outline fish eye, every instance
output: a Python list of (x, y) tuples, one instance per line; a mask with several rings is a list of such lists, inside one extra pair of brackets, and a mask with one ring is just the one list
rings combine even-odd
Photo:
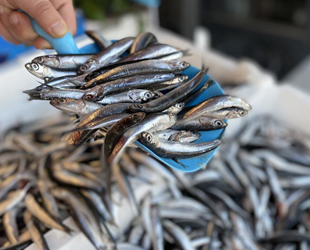
[(87, 100), (91, 100), (95, 97), (94, 96), (90, 94), (86, 94), (83, 98), (83, 99)]
[(45, 61), (44, 58), (45, 57), (38, 57), (37, 60), (38, 63), (43, 63)]
[(152, 141), (152, 137), (151, 134), (147, 134), (146, 138), (148, 142), (151, 142)]
[(65, 103), (66, 101), (66, 99), (65, 98), (61, 98), (57, 101), (60, 103)]
[(215, 125), (220, 127), (221, 125), (222, 127), (222, 122), (220, 120), (216, 120), (215, 123)]
[(134, 114), (133, 117), (134, 118), (138, 118), (138, 114)]
[(89, 68), (85, 65), (81, 65), (83, 66), (80, 66), (79, 70), (81, 71), (85, 71)]
[(242, 116), (245, 115), (245, 111), (240, 111), (240, 115)]
[(150, 92), (146, 92), (148, 93), (145, 93), (145, 97), (147, 98), (151, 98), (152, 96)]
[(32, 65), (31, 65), (34, 70), (38, 70), (39, 69), (39, 65), (36, 63), (32, 63)]
[(142, 108), (142, 105), (138, 104), (132, 105), (136, 108)]
[(183, 68), (187, 67), (187, 63), (184, 61), (183, 60), (180, 64), (181, 67)]
[(176, 106), (179, 108), (183, 108), (184, 107), (184, 103), (180, 103)]

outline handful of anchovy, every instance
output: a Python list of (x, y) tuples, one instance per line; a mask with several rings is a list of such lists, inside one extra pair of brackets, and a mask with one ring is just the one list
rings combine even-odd
[(34, 89), (25, 91), (29, 95), (30, 99), (49, 100), (51, 105), (69, 114), (74, 114), (78, 116), (76, 127), (69, 136), (68, 141), (72, 144), (79, 145), (89, 140), (105, 134), (104, 146), (101, 159), (104, 165), (113, 165), (117, 163), (126, 146), (133, 142), (138, 140), (159, 156), (166, 158), (190, 158), (212, 151), (220, 145), (220, 140), (194, 143), (200, 136), (199, 131), (205, 131), (225, 128), (227, 124), (224, 120), (241, 117), (247, 114), (251, 108), (249, 104), (239, 98), (226, 95), (216, 96), (208, 99), (196, 106), (184, 108), (186, 104), (202, 91), (206, 90), (213, 84), (212, 80), (204, 81), (207, 71), (203, 68), (191, 79), (183, 73), (191, 64), (177, 59), (187, 55), (187, 51), (179, 49), (169, 45), (159, 43), (154, 35), (148, 32), (141, 33), (136, 37), (127, 37), (112, 43), (107, 41), (94, 32), (86, 32), (102, 50), (96, 54), (64, 55), (50, 55), (34, 58), (32, 62), (26, 64), (26, 68), (34, 75), (45, 80), (42, 84)]
[[(68, 130), (68, 117), (62, 117), (17, 126), (6, 132), (0, 142), (0, 250), (24, 249), (33, 242), (42, 250), (50, 249), (44, 235), (46, 231), (53, 228), (72, 235), (78, 230), (84, 233), (96, 249), (119, 249), (123, 250), (162, 249), (200, 250), (241, 249), (267, 250), (308, 249), (310, 240), (309, 230), (310, 226), (309, 210), (310, 206), (310, 137), (295, 131), (268, 117), (259, 117), (242, 127), (242, 135), (229, 142), (224, 142), (207, 168), (191, 174), (184, 174), (163, 165), (153, 158), (135, 148), (130, 148), (122, 156), (109, 178), (110, 182), (103, 184), (101, 180), (107, 173), (107, 169), (102, 169), (99, 158), (104, 136), (96, 141), (85, 143), (78, 147), (67, 145), (63, 134)], [(106, 189), (113, 189), (113, 194), (119, 193), (129, 201), (133, 216), (131, 222), (125, 229), (120, 220), (115, 216), (114, 209), (120, 204), (115, 195), (111, 200)], [(133, 190), (133, 184), (145, 190), (148, 186), (151, 192), (146, 192), (139, 201)], [(68, 215), (72, 217), (78, 228), (70, 228), (62, 222)], [(161, 186), (155, 186), (162, 191), (155, 191), (151, 176), (161, 180)]]

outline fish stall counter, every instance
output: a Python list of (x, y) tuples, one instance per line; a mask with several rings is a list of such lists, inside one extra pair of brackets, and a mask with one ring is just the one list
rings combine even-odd
[[(7, 128), (13, 125), (21, 122), (32, 121), (39, 117), (40, 119), (53, 117), (59, 115), (60, 112), (53, 108), (47, 103), (38, 106), (38, 101), (29, 102), (25, 94), (22, 93), (23, 90), (33, 88), (36, 84), (33, 77), (24, 68), (24, 62), (30, 61), (36, 55), (30, 54), (19, 59), (18, 63), (7, 64), (1, 71), (2, 83), (7, 83), (1, 85), (0, 98), (1, 102), (0, 109), (1, 120), (0, 121), (0, 130), (3, 131)], [(304, 96), (297, 91), (288, 87), (278, 87), (272, 84), (264, 85), (263, 83), (255, 90), (247, 98), (253, 107), (253, 113), (246, 119), (255, 119), (255, 114), (273, 111), (277, 117), (285, 121), (290, 120), (291, 123), (298, 123), (306, 119), (296, 112), (292, 112), (292, 108), (299, 108), (310, 107), (307, 97)], [(82, 233), (76, 233), (71, 236), (56, 230), (51, 230), (45, 234), (47, 241), (51, 249), (94, 249), (93, 245), (90, 243)], [(137, 187), (135, 191), (138, 200), (145, 196), (146, 192), (152, 191), (154, 194), (159, 193), (165, 188), (165, 181), (154, 174), (151, 180), (152, 185), (147, 185), (140, 182), (133, 184)], [(117, 220), (124, 229), (128, 225), (132, 217), (132, 213), (127, 202), (122, 200), (118, 209), (115, 211)], [(185, 41), (182, 44), (181, 40), (170, 33), (165, 31), (159, 32), (154, 31), (161, 41), (173, 44), (172, 40), (175, 40), (175, 46), (185, 49), (192, 45)], [(236, 131), (242, 126), (243, 120), (237, 121), (232, 121), (227, 130), (228, 136)], [(188, 61), (199, 67), (201, 64), (201, 59), (195, 55)], [(64, 224), (73, 228), (77, 229), (72, 219), (68, 218)], [(153, 173), (146, 169), (142, 168), (142, 176), (147, 176)], [(26, 249), (39, 249), (34, 244)], [(284, 99), (286, 96), (290, 96), (291, 103)], [(293, 121), (287, 117), (287, 113), (293, 116)], [(246, 69), (245, 72), (241, 66), (241, 71), (248, 73), (252, 70)], [(234, 67), (229, 62), (228, 64), (222, 63), (228, 67)], [(219, 57), (216, 65), (221, 65)], [(306, 126), (301, 125), (301, 129), (306, 130)], [(272, 82), (269, 77), (268, 80), (261, 82)], [(258, 74), (254, 75), (259, 79)], [(269, 104), (266, 100), (270, 100)], [(229, 72), (236, 72), (232, 70)]]

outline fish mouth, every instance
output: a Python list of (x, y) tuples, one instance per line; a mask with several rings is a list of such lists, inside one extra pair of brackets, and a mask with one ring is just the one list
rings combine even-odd
[(25, 63), (25, 67), (28, 71), (32, 70), (31, 63), (27, 63), (26, 65)]

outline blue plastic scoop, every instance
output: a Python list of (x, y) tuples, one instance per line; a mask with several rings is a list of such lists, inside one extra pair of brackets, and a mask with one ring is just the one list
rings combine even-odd
[[(94, 44), (91, 44), (79, 49), (77, 47), (73, 37), (69, 32), (64, 37), (60, 38), (54, 38), (49, 35), (31, 18), (30, 18), (33, 27), (37, 34), (45, 39), (50, 43), (57, 53), (62, 54), (75, 54), (92, 53), (96, 53), (100, 51), (98, 47)], [(138, 142), (134, 143), (145, 151), (149, 152), (149, 153), (162, 162), (173, 168), (183, 172), (191, 172), (199, 170), (201, 168), (206, 166), (206, 165), (212, 157), (216, 150), (210, 152), (193, 158), (183, 159), (179, 159), (180, 164), (175, 161), (171, 159), (159, 157), (153, 152), (142, 144)], [(201, 93), (197, 97), (187, 104), (187, 106), (191, 106), (196, 105), (202, 102), (211, 97), (224, 94), (219, 85), (216, 83)], [(225, 129), (219, 129), (221, 130), (207, 131), (201, 131), (201, 138), (196, 142), (205, 142), (217, 139), (221, 137)], [(191, 78), (195, 76), (198, 73), (199, 69), (192, 66), (183, 72)], [(208, 80), (209, 76), (207, 75), (204, 79), (199, 87), (201, 86)]]

